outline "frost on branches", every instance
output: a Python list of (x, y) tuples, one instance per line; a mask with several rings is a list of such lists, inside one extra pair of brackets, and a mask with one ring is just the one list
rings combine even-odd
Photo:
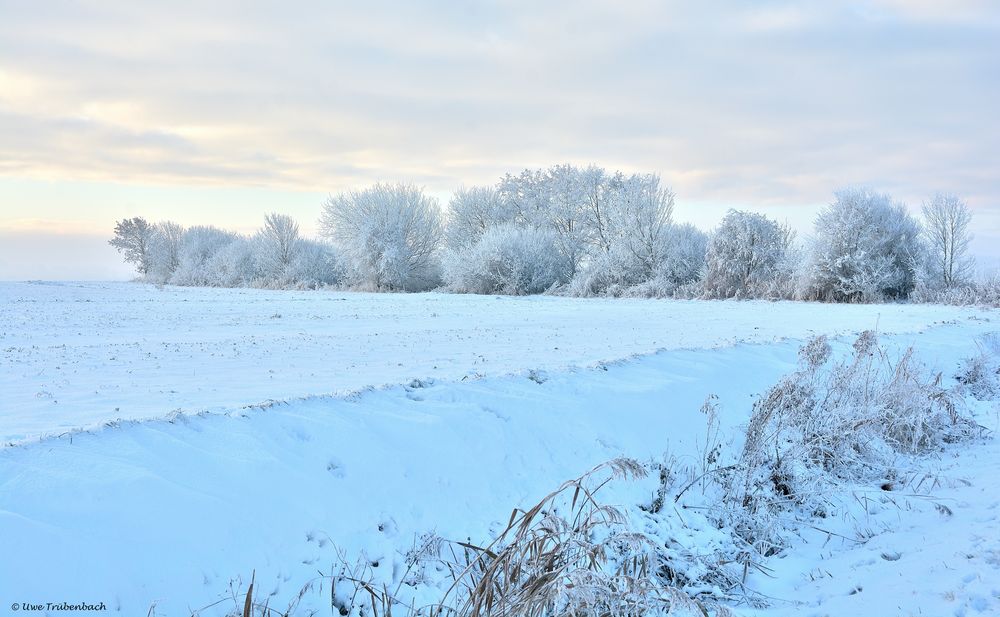
[(837, 192), (835, 201), (820, 213), (816, 220), (814, 242), (810, 254), (806, 296), (812, 299), (839, 301), (874, 301), (884, 298), (894, 299), (905, 298), (915, 286), (917, 269), (923, 254), (919, 225), (900, 203), (893, 201), (890, 196), (867, 189), (852, 188)]
[(703, 284), (705, 296), (716, 298), (738, 298), (767, 297), (784, 270), (789, 269), (787, 259), (794, 235), (790, 229), (760, 214), (742, 211), (730, 210), (714, 234), (708, 246)]
[(866, 188), (850, 188), (835, 192), (835, 200), (818, 215), (812, 235), (799, 244), (789, 227), (758, 213), (732, 208), (711, 234), (674, 220), (675, 194), (654, 174), (628, 174), (595, 166), (558, 165), (506, 175), (494, 185), (458, 189), (445, 210), (413, 184), (383, 184), (331, 196), (324, 204), (319, 221), (322, 243), (300, 236), (298, 223), (284, 214), (268, 214), (260, 230), (249, 237), (208, 226), (184, 227), (169, 221), (152, 224), (139, 217), (119, 221), (111, 242), (145, 281), (183, 285), (309, 288), (332, 285), (355, 290), (412, 292), (439, 289), (461, 293), (521, 295), (551, 293), (573, 296), (609, 296), (811, 300), (845, 302), (913, 301), (958, 304), (1000, 304), (1000, 279), (975, 280), (969, 251), (971, 210), (954, 195), (937, 195), (922, 207), (922, 225), (889, 196)]

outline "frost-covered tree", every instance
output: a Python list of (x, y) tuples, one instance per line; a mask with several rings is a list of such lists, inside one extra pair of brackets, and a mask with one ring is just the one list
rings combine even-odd
[(443, 236), (443, 217), (437, 202), (412, 185), (400, 184), (377, 184), (369, 189), (344, 193), (328, 198), (319, 221), (321, 233), (332, 241), (339, 254), (345, 261), (353, 284), (367, 289), (412, 291), (430, 289), (440, 281), (439, 249)]
[[(226, 246), (241, 238), (238, 234), (210, 226), (197, 226), (186, 229), (181, 238), (179, 253), (179, 264), (169, 282), (180, 285), (203, 286), (215, 286), (222, 285), (218, 271), (219, 262), (211, 259)], [(227, 255), (226, 261), (232, 263), (239, 255)], [(229, 274), (221, 277), (227, 280), (234, 280)], [(235, 249), (230, 249), (234, 253), (240, 253)]]
[(583, 221), (583, 205), (585, 200), (580, 170), (570, 165), (560, 165), (550, 168), (545, 175), (548, 207), (545, 219), (556, 233), (556, 240), (562, 254), (571, 266), (571, 274), (575, 274), (586, 257), (586, 244), (587, 230)]
[(602, 168), (592, 165), (578, 174), (578, 179), (581, 185), (582, 202), (581, 207), (581, 219), (585, 225), (587, 241), (598, 251), (610, 252), (615, 239), (618, 235), (614, 214), (615, 195), (621, 191), (625, 181), (621, 173), (610, 174)]
[(169, 221), (163, 221), (154, 225), (154, 231), (149, 247), (150, 259), (148, 276), (159, 282), (165, 282), (169, 280), (180, 264), (180, 249), (184, 228), (179, 224)]
[(273, 214), (267, 217), (264, 229), (250, 238), (210, 226), (197, 226), (186, 230), (174, 222), (166, 221), (150, 226), (152, 231), (147, 243), (147, 280), (192, 286), (253, 287), (283, 288), (288, 287), (310, 287), (338, 283), (343, 279), (343, 272), (331, 246), (298, 237), (298, 227), (289, 217)]
[(117, 222), (114, 232), (114, 236), (108, 243), (117, 249), (123, 256), (125, 262), (134, 264), (139, 275), (146, 276), (150, 270), (150, 247), (154, 232), (154, 226), (141, 217), (128, 218)]
[(508, 212), (516, 213), (514, 219), (521, 227), (554, 231), (556, 247), (569, 266), (573, 282), (571, 293), (590, 295), (608, 293), (650, 280), (659, 269), (668, 253), (667, 234), (671, 227), (674, 194), (662, 185), (656, 175), (624, 175), (620, 172), (610, 173), (600, 167), (592, 166), (583, 169), (568, 165), (558, 165), (542, 170), (525, 170), (516, 176), (508, 174), (499, 182), (498, 193)]
[(632, 271), (632, 276), (641, 280), (648, 280), (663, 262), (667, 253), (668, 232), (671, 228), (675, 194), (669, 189), (661, 186), (659, 177), (653, 174), (643, 175), (634, 175), (626, 179), (611, 191), (611, 225), (612, 247), (619, 246), (628, 261), (627, 267)]
[(273, 280), (265, 278), (265, 273), (260, 269), (258, 256), (259, 252), (259, 244), (253, 239), (234, 235), (229, 241), (222, 245), (208, 257), (204, 263), (203, 269), (204, 275), (200, 284), (205, 285), (224, 287), (240, 287), (263, 286)]
[(919, 223), (907, 213), (903, 205), (893, 201), (889, 195), (875, 192), (866, 188), (849, 188), (837, 192), (833, 203), (820, 212), (816, 220), (814, 236), (808, 259), (806, 296), (815, 299), (842, 301), (874, 301), (884, 298), (905, 298), (915, 286), (916, 270), (922, 254)]
[(767, 286), (759, 292), (757, 296), (772, 299), (802, 299), (808, 293), (803, 290), (803, 280), (807, 281), (809, 276), (805, 273), (807, 265), (806, 258), (807, 253), (801, 244), (793, 243), (785, 252), (783, 260), (778, 264), (777, 274)]
[(517, 213), (516, 220), (523, 226), (539, 229), (548, 229), (554, 232), (558, 249), (570, 265), (572, 272), (576, 273), (586, 256), (587, 231), (583, 221), (583, 210), (584, 196), (580, 170), (570, 165), (558, 165), (545, 170), (524, 170), (517, 176), (507, 175), (499, 182), (498, 191), (506, 207)]
[(488, 228), (477, 242), (457, 250), (447, 249), (444, 259), (444, 277), (450, 289), (461, 293), (500, 294), (519, 295), (541, 293), (553, 287), (568, 282), (570, 274), (570, 264), (558, 249), (558, 236), (552, 229), (544, 228), (519, 227), (511, 223), (505, 223)]
[(331, 246), (313, 240), (301, 239), (296, 250), (291, 262), (285, 272), (288, 281), (297, 286), (311, 288), (339, 283), (343, 277), (342, 269)]
[(447, 246), (454, 250), (474, 244), (488, 229), (502, 224), (511, 223), (517, 219), (518, 213), (510, 203), (501, 198), (500, 192), (494, 187), (474, 187), (470, 188), (460, 188), (449, 203), (446, 234)]
[(707, 249), (703, 287), (705, 296), (715, 298), (746, 298), (758, 296), (779, 275), (779, 269), (792, 242), (793, 234), (788, 228), (758, 213), (730, 209), (712, 236)]
[[(613, 244), (610, 251), (598, 254), (589, 265), (585, 272), (573, 280), (570, 290), (575, 295), (599, 295), (653, 297), (674, 297), (682, 288), (695, 286), (700, 279), (704, 266), (708, 235), (689, 224), (678, 225), (672, 224), (666, 228), (655, 268), (650, 273), (636, 267), (637, 263), (631, 253), (622, 251), (623, 244)], [(697, 292), (692, 289), (687, 295), (693, 295)]]
[(693, 283), (701, 279), (705, 266), (709, 235), (688, 223), (672, 225), (667, 233), (666, 248), (662, 263), (658, 266), (656, 278), (661, 280), (674, 287)]
[(588, 199), (584, 210), (591, 250), (584, 268), (578, 270), (570, 292), (579, 295), (617, 295), (634, 286), (649, 282), (660, 274), (671, 251), (669, 245), (674, 197), (671, 191), (661, 186), (657, 175), (634, 175), (627, 177), (617, 174), (613, 176), (605, 176), (607, 182), (600, 198), (600, 217), (593, 200)]
[(285, 277), (286, 271), (293, 261), (299, 248), (301, 241), (298, 224), (290, 216), (274, 213), (266, 214), (264, 226), (257, 232), (255, 240), (258, 265), (263, 274), (272, 281), (279, 282)]
[(526, 169), (516, 176), (507, 173), (498, 183), (497, 190), (500, 198), (507, 208), (516, 213), (515, 219), (519, 225), (538, 228), (547, 226), (549, 221), (549, 198), (550, 192), (545, 171), (540, 169), (534, 170)]
[(924, 237), (928, 252), (927, 265), (930, 285), (934, 287), (952, 288), (968, 282), (973, 276), (974, 261), (969, 254), (971, 213), (966, 203), (955, 195), (938, 194), (922, 207)]

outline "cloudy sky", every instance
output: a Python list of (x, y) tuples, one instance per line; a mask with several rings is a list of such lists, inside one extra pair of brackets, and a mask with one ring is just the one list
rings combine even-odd
[(493, 182), (505, 172), (563, 162), (659, 173), (678, 195), (677, 218), (711, 229), (729, 207), (759, 209), (806, 232), (816, 212), (839, 186), (863, 184), (891, 193), (915, 208), (937, 191), (957, 192), (973, 207), (977, 251), (987, 259), (1000, 258), (1000, 7), (990, 0), (883, 0), (867, 2), (612, 2), (448, 2), (80, 1), (0, 0), (0, 279), (125, 278), (128, 274), (106, 242), (115, 220), (134, 215), (252, 231), (270, 210), (291, 214), (312, 232), (325, 195), (383, 180), (411, 180), (445, 202), (456, 186)]

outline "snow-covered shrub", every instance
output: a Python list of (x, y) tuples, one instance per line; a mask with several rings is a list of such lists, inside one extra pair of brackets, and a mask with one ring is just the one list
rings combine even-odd
[(781, 274), (793, 237), (792, 231), (761, 214), (730, 209), (708, 243), (703, 284), (705, 296), (712, 298), (748, 298), (765, 296)]
[(811, 373), (815, 373), (831, 358), (832, 352), (832, 348), (826, 335), (820, 335), (811, 338), (800, 349), (798, 353), (799, 361), (803, 369)]
[(963, 360), (955, 377), (965, 390), (975, 398), (979, 400), (993, 400), (1000, 399), (1000, 335), (992, 333), (982, 337), (977, 341), (981, 351), (975, 356)]
[(666, 248), (662, 263), (657, 268), (655, 279), (664, 279), (678, 286), (696, 282), (701, 279), (706, 263), (709, 235), (690, 224), (671, 225), (667, 233)]
[(341, 282), (343, 278), (343, 270), (332, 247), (322, 243), (306, 239), (299, 239), (297, 246), (297, 250), (283, 272), (281, 281), (283, 286), (291, 286), (301, 288), (315, 288), (327, 285), (335, 285)]
[(994, 400), (1000, 396), (1000, 367), (988, 354), (983, 353), (963, 360), (959, 368), (956, 378), (974, 398), (981, 400)]
[(311, 288), (338, 282), (342, 279), (342, 273), (330, 246), (300, 237), (298, 224), (288, 216), (273, 213), (266, 216), (264, 226), (255, 235), (252, 240), (256, 270), (252, 286), (278, 289), (287, 288)]
[[(143, 241), (147, 267), (146, 281), (191, 286), (252, 287), (277, 289), (288, 288), (309, 288), (338, 283), (343, 279), (343, 270), (331, 246), (299, 237), (297, 224), (287, 216), (272, 214), (267, 216), (263, 229), (251, 238), (209, 226), (197, 226), (186, 230), (178, 224), (167, 221), (148, 226), (149, 233)], [(130, 255), (137, 255), (138, 248), (132, 248)], [(132, 227), (126, 226), (126, 230), (133, 228), (135, 219), (130, 219)]]
[(708, 235), (689, 224), (670, 225), (666, 233), (665, 240), (660, 260), (649, 280), (641, 281), (623, 289), (621, 295), (629, 297), (694, 299), (702, 296), (701, 279), (704, 272)]
[(508, 223), (488, 229), (475, 244), (455, 251), (447, 250), (443, 261), (445, 282), (451, 290), (463, 293), (491, 294), (495, 293), (517, 295), (541, 293), (568, 280), (570, 266), (557, 247), (557, 238), (554, 232), (543, 229), (521, 228)]
[[(220, 276), (211, 261), (214, 255), (229, 244), (239, 239), (240, 235), (209, 226), (197, 226), (186, 229), (182, 235), (179, 248), (179, 263), (169, 282), (179, 285), (204, 286), (220, 286)], [(240, 252), (234, 248), (234, 253)]]
[(869, 481), (887, 477), (897, 455), (923, 453), (975, 433), (976, 425), (958, 412), (953, 394), (940, 386), (940, 376), (932, 377), (915, 361), (911, 348), (894, 361), (878, 344), (874, 332), (863, 332), (854, 344), (853, 358), (830, 365), (830, 350), (826, 339), (811, 340), (800, 352), (800, 370), (779, 381), (755, 404), (735, 471), (726, 478), (727, 522), (765, 555), (780, 546), (778, 515), (790, 507), (806, 507), (819, 514), (823, 512), (822, 494), (832, 480)]
[(777, 266), (775, 275), (762, 289), (759, 293), (759, 297), (769, 299), (775, 299), (798, 300), (803, 298), (803, 282), (806, 278), (806, 255), (801, 246), (792, 245), (785, 251), (784, 256)]
[(693, 299), (700, 296), (700, 286), (693, 284), (680, 285), (665, 277), (654, 277), (653, 279), (625, 288), (611, 287), (605, 294), (610, 295), (631, 298), (654, 298)]
[(377, 184), (369, 189), (344, 193), (329, 198), (324, 206), (320, 222), (321, 233), (332, 241), (344, 263), (351, 283), (360, 288), (385, 291), (416, 291), (430, 289), (440, 282), (439, 248), (443, 237), (443, 217), (436, 201), (423, 195), (421, 189), (405, 184)]
[(608, 252), (602, 252), (592, 257), (586, 267), (578, 271), (568, 289), (570, 295), (587, 297), (596, 296), (617, 296), (624, 295), (628, 289), (649, 281), (652, 276), (643, 263), (634, 256), (623, 243), (614, 243)]
[(240, 236), (234, 238), (211, 255), (204, 264), (205, 280), (199, 284), (223, 287), (248, 287), (252, 286), (265, 287), (266, 275), (259, 267), (259, 246), (255, 240)]
[(981, 280), (948, 288), (920, 283), (916, 286), (910, 296), (910, 300), (914, 302), (939, 304), (960, 305), (974, 305), (1000, 307), (1000, 275), (994, 275)]
[(916, 285), (916, 275), (924, 250), (920, 240), (921, 230), (916, 220), (908, 214), (904, 206), (893, 201), (890, 196), (859, 187), (838, 191), (835, 201), (818, 215), (815, 225), (815, 233), (808, 257), (808, 272), (804, 296), (808, 299), (843, 301), (876, 301), (886, 298), (905, 298)]
[(683, 299), (688, 300), (701, 299), (703, 296), (702, 286), (700, 280), (678, 286), (673, 291), (670, 297), (677, 299)]
[(1000, 274), (994, 274), (970, 285), (966, 287), (968, 291), (963, 304), (971, 304), (995, 307), (1000, 307)]
[(607, 253), (598, 254), (570, 284), (569, 293), (576, 296), (615, 296), (664, 298), (671, 297), (697, 297), (701, 292), (698, 284), (704, 265), (705, 251), (708, 240), (707, 234), (688, 224), (668, 226), (662, 237), (662, 243), (656, 252), (656, 260), (652, 272), (622, 243), (615, 243)]

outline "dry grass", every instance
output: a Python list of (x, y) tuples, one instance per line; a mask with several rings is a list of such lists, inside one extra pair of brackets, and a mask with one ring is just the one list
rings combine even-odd
[(432, 617), (453, 613), (462, 617), (542, 617), (550, 615), (570, 615), (604, 617), (626, 617), (652, 614), (678, 614), (709, 615), (703, 606), (675, 588), (660, 583), (651, 570), (649, 540), (643, 535), (622, 530), (625, 520), (621, 511), (598, 501), (594, 495), (611, 480), (645, 476), (645, 468), (631, 459), (617, 459), (597, 467), (581, 477), (567, 482), (527, 510), (513, 510), (505, 530), (485, 548), (461, 544), (473, 553), (467, 566), (455, 576), (455, 581), (440, 604), (431, 611)]
[(746, 438), (737, 465), (738, 471), (726, 477), (725, 502), (732, 509), (729, 522), (765, 556), (780, 549), (778, 515), (794, 506), (823, 515), (823, 495), (836, 481), (867, 482), (889, 476), (898, 456), (928, 453), (950, 443), (977, 434), (980, 427), (959, 412), (956, 393), (941, 386), (942, 376), (929, 374), (915, 359), (911, 348), (895, 359), (879, 346), (874, 332), (868, 331), (858, 336), (851, 359), (831, 365), (829, 345), (822, 337), (809, 342), (800, 352), (801, 369), (780, 381), (756, 403), (746, 433)]

